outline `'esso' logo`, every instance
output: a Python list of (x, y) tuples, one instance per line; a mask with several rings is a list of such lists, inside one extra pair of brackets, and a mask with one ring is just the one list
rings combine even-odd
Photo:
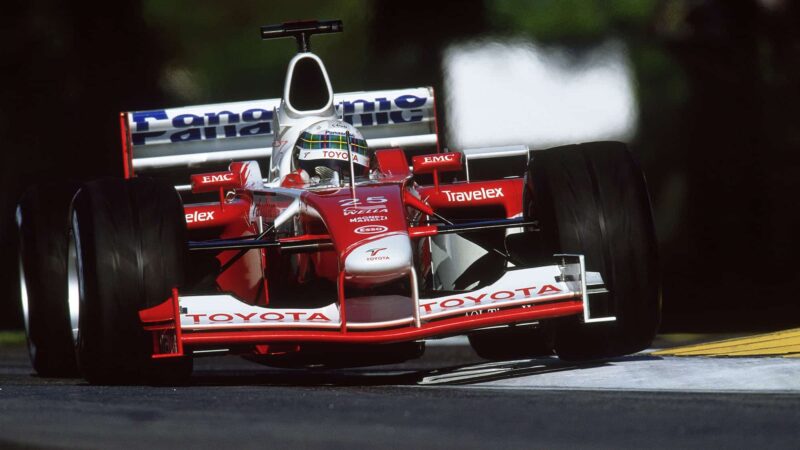
[(367, 226), (362, 226), (355, 229), (354, 232), (357, 234), (374, 234), (384, 232), (388, 230), (387, 226), (377, 225), (371, 225)]

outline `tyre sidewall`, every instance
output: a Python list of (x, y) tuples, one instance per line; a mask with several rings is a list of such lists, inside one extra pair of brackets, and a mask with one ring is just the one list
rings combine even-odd
[(77, 366), (68, 299), (67, 260), (70, 203), (81, 186), (73, 181), (34, 186), (23, 195), (18, 206), (17, 213), (19, 240), (19, 264), (21, 288), (27, 296), (27, 306), (23, 310), (26, 314), (25, 322), (30, 356), (33, 367), (39, 375), (54, 377), (69, 377), (77, 375)]

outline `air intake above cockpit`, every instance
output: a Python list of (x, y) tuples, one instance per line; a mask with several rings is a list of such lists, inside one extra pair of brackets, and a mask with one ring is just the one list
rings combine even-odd
[(315, 55), (308, 53), (300, 53), (290, 64), (287, 74), (287, 83), (285, 89), (284, 97), (291, 108), (299, 112), (318, 112), (327, 108), (332, 102), (332, 90), (323, 64)]

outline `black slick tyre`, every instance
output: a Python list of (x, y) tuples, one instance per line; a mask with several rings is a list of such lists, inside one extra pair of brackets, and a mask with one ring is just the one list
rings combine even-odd
[(30, 358), (34, 369), (38, 375), (46, 377), (72, 377), (78, 375), (73, 330), (77, 325), (77, 314), (71, 314), (68, 299), (67, 260), (70, 204), (80, 185), (76, 183), (65, 182), (34, 186), (23, 195), (17, 207), (16, 216), (19, 238), (19, 264), (20, 292)]
[(180, 199), (173, 187), (147, 178), (135, 178), (130, 180), (106, 179), (89, 183), (82, 188), (73, 202), (72, 225), (73, 241), (77, 257), (74, 261), (80, 282), (80, 316), (77, 348), (78, 364), (83, 376), (92, 384), (150, 383), (155, 384), (177, 384), (185, 381), (191, 373), (192, 361), (189, 357), (152, 359), (152, 336), (142, 328), (138, 313), (142, 309), (160, 304), (169, 298), (172, 289), (181, 285), (186, 252), (186, 226)]
[(527, 175), (527, 197), (532, 203), (528, 205), (526, 213), (539, 221), (541, 240), (547, 253), (584, 254), (587, 271), (600, 272), (609, 294), (592, 294), (591, 302), (601, 301), (600, 311), (592, 311), (593, 315), (616, 315), (616, 321), (586, 324), (576, 317), (561, 319), (556, 323), (555, 350), (561, 359), (576, 360), (610, 357), (633, 353), (646, 348), (651, 342), (659, 326), (661, 304), (656, 241), (649, 197), (642, 172), (625, 145), (617, 142), (594, 142), (534, 152)]

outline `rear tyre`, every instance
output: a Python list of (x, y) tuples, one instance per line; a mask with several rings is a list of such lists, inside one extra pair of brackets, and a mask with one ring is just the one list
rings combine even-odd
[(73, 329), (77, 328), (78, 310), (70, 311), (68, 295), (67, 261), (70, 205), (73, 197), (80, 187), (78, 183), (60, 183), (33, 187), (26, 192), (21, 199), (16, 212), (19, 240), (19, 264), (20, 292), (30, 358), (34, 369), (42, 377), (73, 377), (78, 375)]
[(186, 381), (192, 371), (192, 361), (189, 357), (152, 359), (152, 336), (142, 329), (138, 311), (159, 304), (170, 298), (172, 288), (181, 285), (186, 249), (186, 227), (180, 198), (171, 186), (146, 178), (136, 178), (130, 180), (108, 179), (88, 183), (74, 199), (71, 226), (76, 257), (73, 261), (80, 283), (80, 316), (77, 340), (78, 365), (84, 377), (92, 384), (150, 383), (157, 384), (176, 384)]
[(539, 220), (541, 238), (548, 253), (573, 253), (586, 255), (586, 270), (600, 272), (610, 293), (606, 295), (606, 313), (616, 315), (617, 321), (584, 325), (576, 316), (558, 320), (555, 336), (555, 351), (561, 359), (578, 360), (617, 356), (641, 351), (651, 343), (659, 325), (661, 304), (656, 241), (649, 198), (642, 172), (624, 144), (613, 142), (595, 142), (534, 152), (527, 176), (527, 197), (532, 203), (527, 206), (527, 214)]

